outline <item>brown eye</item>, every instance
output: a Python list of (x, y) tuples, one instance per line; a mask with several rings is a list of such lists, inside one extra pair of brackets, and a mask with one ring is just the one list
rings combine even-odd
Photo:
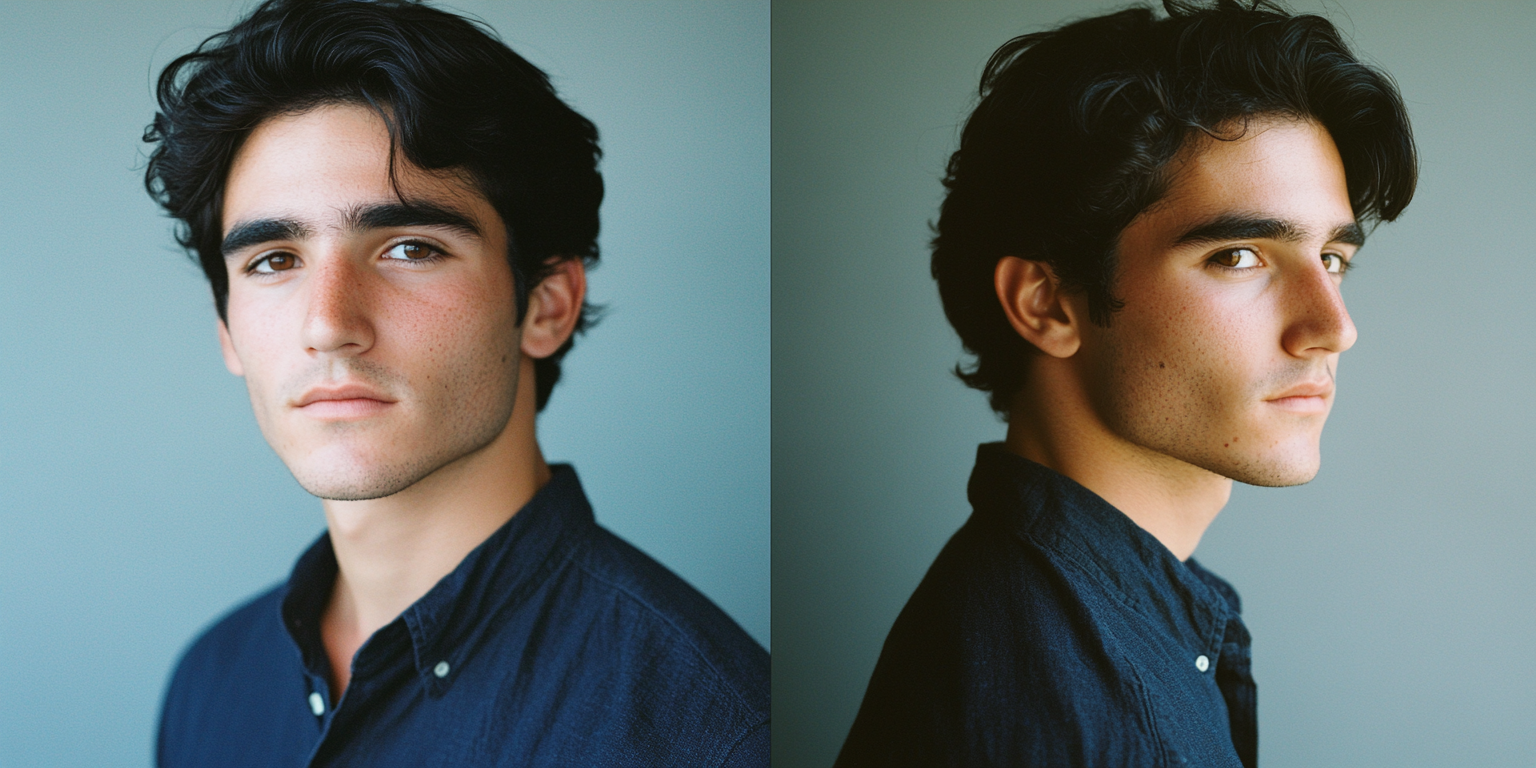
[(1347, 270), (1348, 265), (1344, 258), (1338, 254), (1326, 253), (1321, 256), (1327, 272), (1337, 274), (1341, 274)]
[(1210, 258), (1210, 262), (1219, 266), (1234, 269), (1244, 269), (1259, 266), (1260, 262), (1255, 251), (1248, 248), (1232, 248), (1217, 253)]
[(253, 266), (252, 271), (259, 273), (271, 273), (289, 270), (297, 267), (298, 261), (296, 255), (285, 253), (274, 253), (263, 258)]
[(385, 253), (385, 258), (408, 261), (426, 261), (434, 259), (438, 254), (435, 249), (422, 243), (408, 242), (396, 244)]

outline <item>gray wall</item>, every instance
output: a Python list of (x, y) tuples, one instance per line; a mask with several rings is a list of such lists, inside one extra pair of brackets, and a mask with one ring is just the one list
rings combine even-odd
[[(1324, 436), (1324, 469), (1312, 484), (1291, 490), (1238, 487), (1196, 555), (1240, 589), (1255, 643), (1264, 766), (1528, 766), (1536, 763), (1536, 533), (1532, 379), (1536, 372), (1535, 283), (1536, 131), (1536, 5), (1514, 2), (1293, 1), (1293, 8), (1323, 13), (1342, 26), (1366, 56), (1395, 75), (1410, 107), (1423, 160), (1421, 190), (1402, 221), (1376, 231), (1344, 289), (1361, 340), (1342, 360), (1339, 400)], [(773, 7), (773, 512), (775, 765), (818, 766), (830, 763), (847, 732), (887, 629), (941, 545), (969, 513), (963, 492), (976, 445), (1005, 434), (980, 397), (946, 372), (961, 356), (927, 273), (926, 223), (936, 216), (942, 170), (988, 54), (1012, 35), (1119, 6), (1113, 2), (816, 3), (775, 0)]]
[[(0, 767), (148, 765), (159, 698), (174, 658), (200, 628), (234, 603), (280, 578), (324, 524), (319, 504), (296, 485), (255, 428), (242, 382), (224, 371), (202, 274), (173, 247), (169, 225), (143, 193), (140, 134), (153, 113), (152, 78), (167, 61), (236, 20), (248, 2), (0, 2), (0, 216), (8, 233), (0, 261), (0, 627)], [(768, 3), (463, 2), (455, 5), (484, 17), (518, 51), (551, 74), (563, 95), (598, 125), (606, 152), (601, 265), (590, 278), (593, 297), (611, 308), (606, 320), (578, 344), (539, 428), (548, 457), (575, 462), (601, 521), (681, 574), (766, 644), (769, 639), (769, 138)]]

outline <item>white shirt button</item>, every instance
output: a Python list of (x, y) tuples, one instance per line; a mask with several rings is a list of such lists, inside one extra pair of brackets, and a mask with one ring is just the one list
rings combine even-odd
[(1202, 654), (1195, 659), (1195, 665), (1198, 671), (1205, 672), (1208, 670), (1210, 663), (1208, 657)]
[(325, 704), (321, 695), (317, 692), (312, 692), (308, 698), (311, 709), (314, 715), (321, 716), (325, 713)]
[(450, 666), (448, 662), (444, 661), (439, 661), (433, 669), (433, 673), (439, 678), (443, 678), (447, 676), (450, 670)]

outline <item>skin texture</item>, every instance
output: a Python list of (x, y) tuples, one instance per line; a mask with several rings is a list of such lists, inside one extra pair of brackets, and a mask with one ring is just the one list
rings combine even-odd
[[(1106, 329), (1089, 322), (1085, 296), (1061, 291), (1046, 264), (1011, 257), (1001, 260), (995, 273), (997, 292), (1014, 329), (1040, 349), (1011, 410), (1008, 444), (1013, 451), (1065, 473), (1114, 504), (1183, 560), (1193, 552), (1203, 532), (1229, 498), (1232, 480), (1272, 487), (1308, 482), (1320, 467), (1319, 439), (1333, 400), (1338, 357), (1357, 336), (1339, 291), (1342, 273), (1360, 244), (1339, 155), (1328, 133), (1315, 122), (1272, 116), (1229, 127), (1235, 141), (1199, 136), (1174, 160), (1170, 190), (1163, 200), (1138, 216), (1120, 235), (1116, 293), (1125, 303)], [(1242, 234), (1216, 222), (1249, 222)], [(1213, 237), (1191, 238), (1202, 229)]]
[[(356, 648), (425, 593), (531, 498), (550, 477), (536, 438), (533, 360), (555, 352), (573, 331), (586, 287), (580, 260), (566, 260), (530, 292), (527, 316), (517, 324), (505, 223), (471, 182), (456, 172), (427, 172), (396, 156), (396, 183), (405, 200), (457, 216), (459, 224), (359, 221), (357, 213), (400, 204), (389, 178), (389, 136), (379, 115), (355, 105), (331, 105), (266, 120), (253, 131), (237, 153), (226, 182), (223, 220), (230, 285), (227, 320), (218, 325), (226, 366), (246, 381), (257, 420), (266, 439), (303, 487), (322, 499), (340, 570), (322, 625), (337, 698), (345, 690)], [(288, 222), (285, 227), (258, 226), (264, 221)], [(236, 244), (238, 233), (260, 233)]]

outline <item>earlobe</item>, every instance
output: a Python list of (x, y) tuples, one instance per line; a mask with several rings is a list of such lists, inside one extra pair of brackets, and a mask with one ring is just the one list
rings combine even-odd
[(584, 264), (580, 258), (561, 258), (546, 277), (530, 291), (528, 307), (522, 326), (520, 346), (523, 354), (538, 360), (552, 355), (568, 340), (574, 331), (584, 304), (586, 286)]
[(221, 319), (216, 322), (221, 351), (227, 368), (233, 375), (243, 377), (243, 368), (235, 349), (225, 321)]
[(1059, 282), (1046, 263), (1009, 256), (999, 260), (994, 273), (995, 290), (1010, 324), (1017, 333), (1047, 355), (1058, 358), (1067, 358), (1075, 354), (1081, 345), (1080, 320), (1074, 307), (1067, 301)]

